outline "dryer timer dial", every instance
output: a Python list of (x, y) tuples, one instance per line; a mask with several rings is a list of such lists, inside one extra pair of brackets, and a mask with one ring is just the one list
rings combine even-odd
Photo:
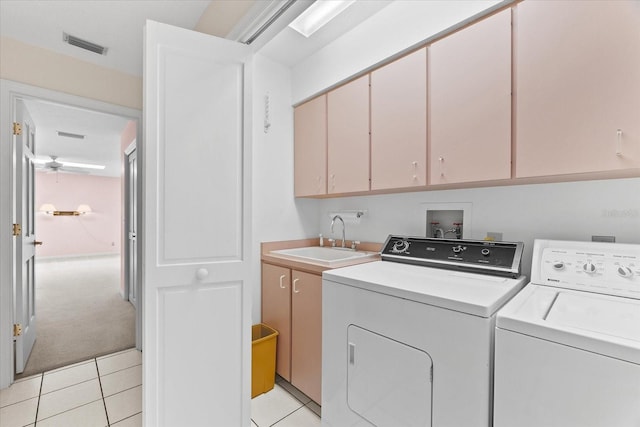
[(589, 274), (593, 274), (597, 272), (597, 266), (590, 261), (588, 261), (584, 264), (583, 265), (583, 271)]
[(626, 266), (619, 266), (617, 269), (617, 274), (622, 277), (627, 278), (629, 278), (633, 276), (633, 272), (630, 267)]

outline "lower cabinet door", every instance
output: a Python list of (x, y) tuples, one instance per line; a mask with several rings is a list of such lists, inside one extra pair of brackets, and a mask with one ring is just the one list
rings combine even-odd
[(289, 382), (291, 379), (291, 369), (290, 365), (291, 355), (291, 300), (290, 269), (269, 264), (262, 263), (262, 322), (278, 331), (276, 355), (276, 373)]
[(321, 403), (321, 376), (322, 334), (322, 276), (292, 270), (292, 323), (291, 383), (317, 403)]

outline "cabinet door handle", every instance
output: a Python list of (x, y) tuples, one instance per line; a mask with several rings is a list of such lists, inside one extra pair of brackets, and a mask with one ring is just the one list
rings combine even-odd
[(296, 284), (297, 286), (297, 282), (301, 279), (297, 278), (295, 278), (293, 281), (293, 292), (295, 293), (299, 293), (299, 289), (298, 291)]
[(286, 276), (285, 275), (281, 275), (279, 279), (279, 285), (281, 289), (285, 289), (285, 287), (283, 282)]
[(617, 134), (616, 149), (616, 154), (617, 156), (621, 156), (622, 154), (622, 131), (621, 129), (617, 129), (616, 136)]

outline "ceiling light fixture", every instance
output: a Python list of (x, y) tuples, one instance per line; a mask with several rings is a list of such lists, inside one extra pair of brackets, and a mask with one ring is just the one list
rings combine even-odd
[(314, 33), (329, 22), (356, 1), (354, 0), (324, 0), (320, 1), (316, 1), (292, 22), (288, 26), (308, 38)]
[[(104, 165), (92, 164), (82, 163), (78, 163), (63, 161), (65, 162), (59, 161), (63, 166), (80, 168), (87, 169), (103, 170), (107, 167)], [(37, 158), (33, 158), (33, 164), (44, 165), (52, 161), (50, 159), (46, 160)]]

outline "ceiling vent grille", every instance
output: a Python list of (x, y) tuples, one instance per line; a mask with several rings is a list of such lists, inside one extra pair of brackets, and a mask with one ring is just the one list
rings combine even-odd
[(63, 32), (63, 41), (71, 45), (102, 55), (106, 55), (108, 48), (85, 40)]
[(61, 131), (57, 131), (58, 136), (63, 137), (73, 138), (80, 139), (84, 139), (85, 137), (85, 135), (72, 133), (68, 132)]

